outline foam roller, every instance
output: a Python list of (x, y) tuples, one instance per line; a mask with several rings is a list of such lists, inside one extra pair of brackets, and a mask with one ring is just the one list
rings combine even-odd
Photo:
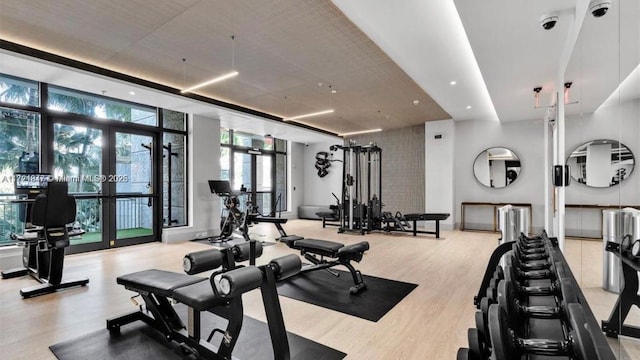
[[(246, 242), (234, 246), (234, 258), (236, 262), (240, 262), (249, 260), (250, 254), (250, 242)], [(256, 255), (255, 253), (256, 258), (260, 257), (263, 252), (263, 248), (261, 243), (255, 240), (255, 249)]]
[(275, 276), (277, 280), (281, 280), (290, 277), (299, 273), (302, 265), (301, 261), (299, 256), (292, 254), (291, 254), (271, 260), (270, 265), (273, 270)]
[(218, 268), (223, 264), (223, 255), (218, 249), (210, 249), (187, 254), (183, 259), (183, 269), (187, 274), (191, 275)]
[(245, 293), (261, 286), (263, 278), (261, 270), (254, 266), (249, 266), (235, 269), (228, 272), (222, 273), (212, 277), (211, 281), (212, 285), (220, 296), (226, 298), (231, 298)]

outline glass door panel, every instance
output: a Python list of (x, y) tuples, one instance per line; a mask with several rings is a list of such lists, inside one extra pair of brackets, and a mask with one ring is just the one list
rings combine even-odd
[(64, 179), (69, 182), (69, 193), (100, 193), (102, 190), (102, 174), (103, 130), (91, 127), (54, 123), (54, 142), (53, 146), (54, 154), (54, 177)]
[(261, 192), (272, 192), (272, 159), (271, 155), (256, 155), (256, 191)]
[(247, 189), (252, 189), (251, 185), (252, 181), (251, 162), (252, 155), (247, 153), (234, 152), (234, 160), (233, 165), (234, 169), (233, 174), (233, 180), (231, 185), (234, 190), (239, 190), (243, 184)]
[[(53, 123), (53, 176), (67, 181), (69, 185), (69, 193), (77, 196), (76, 211), (76, 220), (73, 226), (84, 229), (86, 234), (71, 239), (71, 245), (92, 244), (102, 243), (103, 224), (102, 201), (97, 197), (103, 190), (103, 150), (104, 136), (103, 129), (70, 123)], [(91, 197), (93, 193), (96, 197)]]
[(149, 195), (154, 195), (154, 178), (153, 173), (154, 139), (153, 135), (139, 134), (123, 132), (115, 132), (115, 172), (111, 175), (109, 180), (115, 187), (114, 197), (115, 217), (115, 240), (150, 237), (154, 236), (154, 197)]

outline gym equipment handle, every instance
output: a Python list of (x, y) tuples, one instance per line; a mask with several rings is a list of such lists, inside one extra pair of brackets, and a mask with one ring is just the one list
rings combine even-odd
[(569, 343), (566, 341), (559, 341), (544, 339), (515, 339), (518, 343), (518, 347), (528, 353), (540, 355), (557, 356), (570, 355)]

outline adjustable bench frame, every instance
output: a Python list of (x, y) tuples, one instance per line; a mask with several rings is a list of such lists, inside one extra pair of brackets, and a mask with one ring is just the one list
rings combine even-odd
[[(140, 320), (162, 333), (168, 341), (174, 340), (179, 343), (182, 349), (194, 354), (199, 358), (208, 359), (220, 359), (229, 360), (242, 327), (243, 317), (243, 310), (242, 295), (224, 299), (217, 299), (212, 307), (205, 309), (196, 309), (187, 305), (188, 317), (188, 322), (186, 326), (175, 310), (167, 294), (173, 294), (176, 290), (204, 282), (211, 284), (210, 279), (189, 275), (177, 274), (183, 278), (182, 284), (178, 284), (173, 288), (159, 290), (157, 294), (147, 289), (138, 288), (130, 284), (124, 286), (129, 290), (136, 292), (142, 297), (145, 302), (146, 311), (140, 306), (139, 310), (114, 318), (108, 319), (106, 323), (107, 328), (111, 334), (119, 334), (121, 326)], [(286, 330), (276, 287), (276, 276), (271, 262), (258, 268), (262, 271), (262, 283), (260, 287), (274, 354), (274, 360), (286, 360), (290, 359), (290, 353)], [(226, 329), (213, 329), (205, 342), (201, 337), (201, 314), (204, 310), (210, 312), (229, 320)], [(215, 275), (237, 268), (234, 258), (242, 257), (242, 254), (235, 253), (233, 248), (222, 249), (222, 270), (213, 274), (212, 279)], [(222, 333), (223, 337), (220, 346), (216, 349), (209, 343), (216, 332)], [(250, 257), (251, 262), (255, 262), (256, 251), (255, 244), (251, 244)], [(212, 295), (217, 293), (212, 288)]]
[[(351, 261), (361, 262), (364, 252), (369, 249), (369, 244), (366, 242), (345, 246), (339, 243), (322, 240), (306, 239), (286, 240), (288, 239), (280, 239), (293, 249), (300, 250), (302, 256), (308, 261), (313, 264), (303, 266), (300, 272), (302, 273), (325, 269), (335, 276), (340, 274), (330, 269), (335, 266), (342, 265), (348, 269), (355, 285), (349, 289), (351, 294), (356, 294), (362, 291), (366, 290), (366, 284), (363, 279), (361, 272), (355, 269)], [(322, 250), (321, 246), (305, 246), (305, 242), (313, 244), (313, 243), (331, 245), (342, 245), (342, 247), (336, 249), (327, 248)], [(350, 249), (355, 247), (356, 251), (344, 251), (344, 249)], [(332, 260), (324, 259), (326, 257)]]
[[(167, 297), (138, 289), (128, 287), (126, 289), (139, 293), (145, 302), (147, 313), (141, 309), (118, 317), (107, 320), (107, 328), (111, 334), (119, 333), (121, 326), (140, 320), (162, 333), (167, 340), (172, 340), (185, 345), (193, 352), (204, 358), (213, 359), (229, 359), (236, 342), (242, 326), (243, 314), (243, 304), (240, 296), (230, 299), (225, 303), (219, 304), (216, 309), (224, 308), (228, 322), (227, 328), (224, 332), (224, 337), (217, 351), (209, 344), (201, 341), (201, 312), (188, 306), (188, 327), (186, 327)], [(210, 341), (215, 331), (215, 329), (206, 341)]]

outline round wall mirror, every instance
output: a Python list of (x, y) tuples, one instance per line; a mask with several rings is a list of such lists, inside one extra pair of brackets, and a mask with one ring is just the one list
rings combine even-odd
[(634, 168), (635, 163), (633, 154), (627, 146), (615, 140), (600, 139), (587, 142), (574, 149), (569, 156), (567, 163), (570, 167), (571, 177), (576, 181), (591, 187), (610, 187), (618, 184), (630, 176)]
[(521, 166), (519, 157), (510, 149), (501, 147), (495, 147), (482, 151), (476, 158), (474, 164), (474, 174), (478, 182), (488, 187), (495, 188), (502, 188), (511, 184), (520, 176)]

